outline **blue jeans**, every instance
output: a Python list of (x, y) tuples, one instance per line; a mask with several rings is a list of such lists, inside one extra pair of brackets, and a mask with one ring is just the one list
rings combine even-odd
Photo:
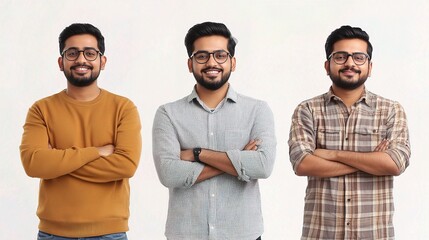
[(37, 240), (127, 240), (127, 236), (126, 233), (118, 233), (110, 234), (99, 236), (92, 237), (72, 238), (58, 236), (47, 233), (40, 231), (39, 230)]

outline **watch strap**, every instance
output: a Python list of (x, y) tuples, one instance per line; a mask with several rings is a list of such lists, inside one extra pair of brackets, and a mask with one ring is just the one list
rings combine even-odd
[(194, 161), (196, 162), (200, 162), (201, 163), (199, 156), (201, 152), (201, 148), (199, 147), (195, 147), (197, 148), (193, 148)]

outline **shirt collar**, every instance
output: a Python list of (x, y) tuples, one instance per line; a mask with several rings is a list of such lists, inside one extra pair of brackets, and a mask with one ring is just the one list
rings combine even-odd
[[(235, 103), (238, 99), (238, 95), (233, 89), (231, 86), (232, 85), (229, 85), (227, 93), (225, 99), (230, 100)], [(187, 100), (189, 102), (193, 101), (195, 99), (199, 100), (198, 93), (197, 95), (196, 89), (196, 85), (195, 85), (190, 95), (188, 95)]]
[[(357, 103), (361, 102), (366, 104), (367, 106), (371, 107), (375, 107), (376, 102), (375, 101), (375, 95), (369, 91), (365, 88), (364, 87), (364, 91), (361, 96), (357, 102)], [(332, 101), (341, 101), (341, 98), (340, 98), (333, 93), (332, 88), (331, 86), (329, 90), (325, 95), (325, 103), (328, 104)]]

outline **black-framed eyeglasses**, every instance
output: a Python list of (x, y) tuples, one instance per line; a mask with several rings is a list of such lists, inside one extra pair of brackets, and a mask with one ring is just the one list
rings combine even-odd
[(232, 57), (230, 53), (226, 51), (222, 50), (217, 50), (212, 52), (204, 51), (198, 51), (194, 53), (189, 57), (195, 59), (196, 62), (200, 64), (204, 64), (208, 62), (210, 58), (210, 55), (213, 55), (214, 60), (219, 64), (225, 63), (227, 61), (228, 57)]
[(349, 56), (352, 56), (352, 58), (355, 64), (359, 66), (365, 64), (368, 58), (369, 59), (370, 59), (369, 55), (365, 53), (359, 52), (355, 52), (351, 54), (347, 52), (343, 51), (338, 51), (340, 52), (335, 52), (331, 54), (328, 58), (328, 60), (332, 58), (336, 64), (341, 65), (347, 62)]
[(85, 59), (89, 61), (94, 61), (97, 59), (98, 55), (103, 55), (101, 52), (93, 48), (87, 48), (83, 50), (79, 50), (76, 48), (70, 48), (68, 49), (63, 51), (63, 52), (61, 55), (65, 57), (66, 59), (70, 61), (74, 61), (79, 58), (80, 53), (82, 52)]

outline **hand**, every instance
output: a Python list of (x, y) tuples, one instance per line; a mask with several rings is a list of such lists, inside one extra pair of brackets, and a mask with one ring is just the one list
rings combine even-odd
[(250, 140), (248, 144), (247, 143), (243, 150), (250, 150), (255, 151), (257, 150), (260, 143), (262, 143), (262, 140), (258, 139), (254, 139)]
[(180, 158), (181, 160), (193, 162), (194, 161), (193, 149), (185, 149), (187, 150), (182, 150), (180, 153)]
[(115, 149), (113, 145), (110, 144), (108, 145), (103, 146), (99, 147), (95, 147), (98, 149), (100, 156), (102, 156), (106, 157), (110, 155), (114, 152), (114, 148)]
[(379, 145), (374, 149), (374, 152), (382, 152), (388, 149), (390, 143), (389, 140), (385, 139), (383, 139)]

